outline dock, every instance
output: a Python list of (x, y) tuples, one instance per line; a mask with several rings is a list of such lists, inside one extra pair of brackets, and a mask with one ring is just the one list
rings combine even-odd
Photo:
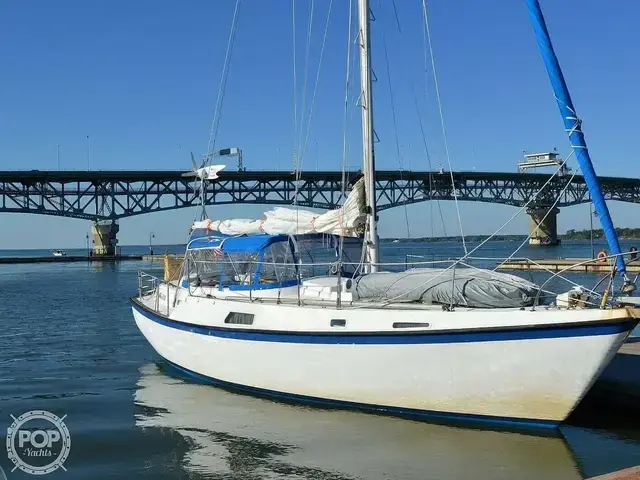
[(593, 426), (595, 422), (601, 426), (610, 423), (618, 424), (620, 418), (624, 418), (624, 424), (629, 428), (637, 428), (640, 424), (640, 411), (638, 407), (640, 403), (640, 377), (638, 373), (640, 366), (640, 337), (630, 337), (622, 346), (569, 418), (569, 423), (573, 425), (589, 425)]
[(181, 260), (184, 258), (184, 254), (178, 254), (167, 253), (163, 254), (154, 254), (152, 255), (148, 254), (142, 255), (142, 260), (147, 261), (165, 261), (166, 258), (173, 260)]
[(0, 257), (0, 264), (17, 264), (40, 263), (63, 263), (86, 262), (114, 262), (134, 260), (167, 262), (168, 260), (174, 263), (181, 262), (184, 255), (170, 254), (129, 254), (127, 255), (90, 255), (42, 256), (6, 257)]
[(49, 256), (19, 257), (0, 257), (0, 264), (17, 264), (40, 263), (62, 263), (85, 262), (114, 262), (132, 260), (143, 260), (143, 255), (99, 255), (87, 256)]
[[(612, 265), (608, 262), (602, 262), (597, 260), (584, 258), (565, 258), (563, 259), (547, 259), (533, 260), (525, 259), (509, 260), (498, 264), (497, 269), (502, 270), (537, 271), (564, 271), (588, 273), (611, 273)], [(626, 270), (630, 273), (640, 273), (640, 262), (628, 262)]]
[(592, 477), (586, 480), (640, 480), (640, 466), (636, 466), (629, 468), (613, 472), (595, 477)]
[(640, 355), (640, 337), (633, 337), (628, 339), (626, 343), (622, 345), (618, 353), (630, 355)]

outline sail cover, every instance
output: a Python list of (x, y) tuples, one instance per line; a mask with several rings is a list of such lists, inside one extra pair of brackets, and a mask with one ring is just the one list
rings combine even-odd
[(539, 286), (516, 276), (487, 270), (467, 268), (447, 269), (417, 268), (398, 273), (382, 272), (365, 275), (355, 280), (354, 300), (393, 302), (405, 303), (410, 302), (449, 305), (478, 308), (515, 308), (533, 305)]
[(297, 235), (315, 233), (324, 233), (345, 236), (358, 236), (358, 232), (366, 220), (365, 207), (364, 183), (361, 178), (354, 186), (342, 207), (322, 214), (315, 213), (307, 210), (287, 208), (278, 208), (265, 212), (263, 220), (240, 219), (220, 220), (206, 220), (195, 222), (192, 226), (192, 230), (201, 229), (220, 232), (225, 235), (239, 235), (266, 234), (270, 235), (283, 234)]

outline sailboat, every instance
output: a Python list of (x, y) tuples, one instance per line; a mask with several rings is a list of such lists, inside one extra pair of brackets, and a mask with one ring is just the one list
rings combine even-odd
[[(358, 409), (443, 420), (514, 426), (554, 428), (566, 418), (587, 392), (635, 326), (640, 312), (632, 302), (624, 304), (607, 297), (594, 306), (576, 291), (543, 300), (542, 287), (514, 276), (473, 268), (458, 260), (443, 268), (415, 268), (402, 272), (392, 271), (379, 261), (376, 210), (368, 0), (358, 0), (358, 13), (364, 174), (340, 209), (321, 214), (284, 208), (268, 211), (263, 220), (201, 220), (192, 225), (179, 278), (160, 280), (140, 272), (138, 297), (132, 298), (133, 315), (138, 328), (161, 357), (184, 373), (241, 392), (314, 405)], [(525, 0), (569, 137), (587, 182), (626, 294), (633, 290), (608, 211), (537, 0)], [(222, 166), (216, 166), (216, 172), (223, 176)]]

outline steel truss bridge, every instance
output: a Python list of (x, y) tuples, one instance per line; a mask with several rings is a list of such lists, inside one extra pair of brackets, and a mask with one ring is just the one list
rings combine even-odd
[[(44, 214), (99, 221), (112, 220), (148, 213), (195, 206), (199, 204), (198, 184), (178, 171), (2, 171), (0, 175), (0, 212)], [(210, 205), (240, 204), (293, 205), (295, 196), (299, 206), (329, 209), (338, 207), (342, 201), (342, 173), (331, 171), (300, 172), (297, 177), (293, 172), (244, 171), (240, 172), (222, 172), (221, 178), (206, 185), (205, 204)], [(459, 200), (504, 204), (521, 207), (533, 198), (532, 207), (551, 206), (560, 195), (559, 208), (589, 202), (588, 190), (582, 176), (577, 176), (568, 184), (570, 176), (556, 177), (535, 197), (537, 193), (550, 178), (548, 174), (527, 173), (453, 172), (453, 183)], [(379, 210), (431, 200), (454, 200), (454, 192), (449, 172), (380, 171), (375, 175)], [(640, 203), (640, 179), (599, 177), (606, 200)], [(344, 173), (348, 188), (360, 178), (361, 171)]]

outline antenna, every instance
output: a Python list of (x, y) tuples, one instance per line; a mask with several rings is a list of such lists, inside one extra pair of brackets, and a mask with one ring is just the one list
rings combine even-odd
[(230, 156), (238, 156), (238, 171), (241, 172), (246, 171), (246, 167), (244, 167), (243, 161), (242, 150), (238, 148), (235, 147), (231, 148), (222, 149), (213, 153), (213, 157)]

